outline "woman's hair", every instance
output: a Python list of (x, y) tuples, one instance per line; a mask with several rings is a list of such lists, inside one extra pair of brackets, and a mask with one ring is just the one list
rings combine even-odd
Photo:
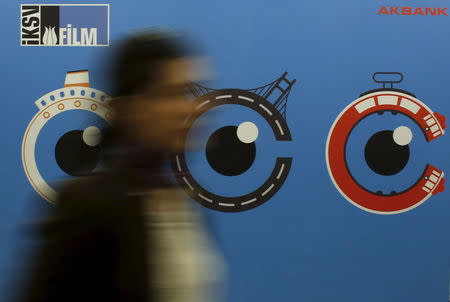
[(110, 83), (113, 97), (121, 97), (131, 95), (154, 84), (161, 75), (163, 63), (169, 60), (186, 57), (190, 55), (185, 39), (180, 34), (156, 29), (150, 29), (133, 35), (126, 38), (120, 42), (112, 60), (113, 65), (110, 74)]
[(159, 78), (163, 75), (166, 62), (175, 59), (184, 58), (193, 55), (192, 48), (188, 48), (188, 44), (185, 39), (181, 34), (159, 29), (149, 29), (124, 38), (123, 40), (118, 42), (109, 58), (109, 66), (106, 67), (112, 99), (110, 104), (113, 115), (112, 125), (104, 129), (102, 143), (103, 149), (107, 153), (123, 142), (123, 140), (127, 135), (126, 127), (113, 117), (116, 115), (118, 108), (125, 108), (120, 106), (121, 102), (127, 103), (133, 100), (133, 95), (142, 93), (146, 89), (150, 88), (158, 82)]

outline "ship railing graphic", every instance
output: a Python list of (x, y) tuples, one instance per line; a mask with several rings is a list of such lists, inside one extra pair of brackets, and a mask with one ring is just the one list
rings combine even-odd
[[(262, 97), (271, 102), (280, 113), (285, 120), (286, 118), (286, 114), (287, 104), (290, 93), (292, 87), (295, 83), (297, 79), (289, 80), (287, 78), (287, 72), (284, 72), (279, 78), (274, 81), (263, 86), (251, 89), (245, 89), (248, 91), (256, 94)], [(193, 83), (189, 88), (191, 93), (196, 97), (200, 97), (211, 92), (224, 89), (216, 89), (205, 87), (197, 83)]]

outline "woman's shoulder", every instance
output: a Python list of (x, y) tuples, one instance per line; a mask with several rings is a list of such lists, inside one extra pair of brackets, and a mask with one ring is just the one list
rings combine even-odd
[(100, 207), (104, 207), (109, 204), (113, 204), (117, 200), (124, 199), (126, 195), (126, 191), (116, 177), (107, 173), (99, 173), (89, 176), (76, 178), (76, 179), (65, 182), (61, 187), (58, 201), (58, 206), (66, 209), (71, 208), (78, 209), (93, 210)]

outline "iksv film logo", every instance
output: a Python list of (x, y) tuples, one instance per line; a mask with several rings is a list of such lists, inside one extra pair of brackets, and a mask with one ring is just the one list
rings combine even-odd
[(109, 46), (109, 4), (67, 4), (51, 5), (29, 4), (22, 4), (20, 8), (20, 14), (21, 18), (20, 27), (20, 44), (23, 46)]

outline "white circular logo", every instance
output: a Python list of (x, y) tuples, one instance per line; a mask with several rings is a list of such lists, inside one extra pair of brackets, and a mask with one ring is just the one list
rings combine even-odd
[[(47, 122), (60, 113), (72, 110), (82, 110), (94, 113), (107, 122), (110, 120), (109, 104), (109, 98), (107, 94), (99, 90), (89, 87), (89, 79), (87, 70), (66, 73), (65, 87), (50, 92), (39, 98), (35, 103), (39, 110), (29, 123), (24, 134), (22, 144), (22, 160), (25, 173), (30, 183), (38, 194), (50, 202), (55, 202), (57, 197), (57, 193), (47, 182), (42, 176), (36, 164), (35, 151), (37, 138), (40, 132)], [(100, 139), (100, 130), (96, 127), (92, 126), (86, 128), (83, 132), (83, 141), (89, 146), (93, 146), (98, 144)]]

